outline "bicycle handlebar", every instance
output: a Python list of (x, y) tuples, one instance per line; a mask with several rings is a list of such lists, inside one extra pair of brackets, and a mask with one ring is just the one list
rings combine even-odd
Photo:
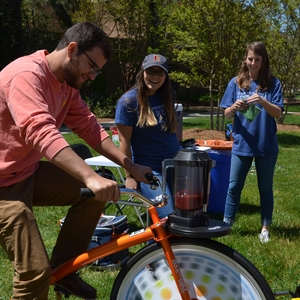
[[(153, 199), (149, 199), (144, 196), (136, 190), (132, 189), (124, 188), (120, 188), (120, 191), (121, 195), (131, 195), (137, 198), (151, 206), (156, 206), (154, 207), (162, 206), (166, 205), (168, 199), (169, 197), (170, 196), (165, 193), (161, 195), (157, 196)], [(81, 188), (80, 191), (80, 196), (91, 197), (95, 196), (93, 192), (90, 189), (86, 188)]]
[[(151, 173), (147, 173), (146, 172), (145, 177), (150, 183), (150, 187), (152, 190), (156, 190), (159, 187), (160, 183), (159, 179)], [(135, 178), (131, 175), (129, 175), (133, 178)]]
[(152, 190), (156, 190), (159, 186), (160, 183), (158, 178), (151, 173), (147, 173), (146, 172), (145, 177), (150, 183), (150, 187)]

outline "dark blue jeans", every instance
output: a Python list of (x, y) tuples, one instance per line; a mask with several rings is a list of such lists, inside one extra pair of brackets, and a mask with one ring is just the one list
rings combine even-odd
[(240, 203), (241, 193), (244, 186), (245, 180), (254, 159), (255, 163), (260, 200), (261, 212), (261, 224), (264, 226), (269, 226), (272, 222), (272, 217), (274, 204), (273, 189), (273, 179), (274, 171), (277, 159), (277, 155), (264, 157), (249, 157), (232, 154), (231, 163), (231, 167), (228, 191), (225, 205), (224, 222), (232, 225)]

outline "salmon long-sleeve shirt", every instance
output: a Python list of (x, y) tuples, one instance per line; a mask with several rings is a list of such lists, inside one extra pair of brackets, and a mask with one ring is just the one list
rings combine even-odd
[(76, 134), (94, 148), (109, 136), (102, 126), (98, 124), (96, 117), (82, 99), (78, 90), (58, 81), (50, 69), (46, 59), (47, 50), (40, 50), (30, 55), (19, 58), (12, 62), (0, 72), (0, 186), (8, 186), (21, 181), (31, 175), (37, 168), (40, 160), (43, 156), (50, 161), (56, 153), (69, 145), (59, 131), (59, 129), (63, 123)]

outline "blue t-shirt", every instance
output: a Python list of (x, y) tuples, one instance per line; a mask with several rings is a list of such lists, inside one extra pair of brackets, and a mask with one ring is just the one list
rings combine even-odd
[(139, 117), (137, 95), (137, 89), (132, 89), (123, 95), (118, 101), (116, 107), (115, 123), (133, 127), (131, 142), (131, 148), (134, 162), (138, 164), (145, 165), (150, 167), (157, 172), (161, 173), (162, 165), (162, 161), (165, 159), (173, 158), (180, 148), (180, 146), (175, 133), (163, 130), (162, 125), (165, 119), (166, 115), (165, 107), (163, 106), (161, 96), (159, 93), (148, 97), (149, 102), (151, 107), (158, 122), (158, 124), (154, 126), (142, 127), (136, 125)]
[[(234, 141), (232, 148), (232, 153), (237, 155), (246, 156), (269, 156), (278, 154), (277, 128), (275, 119), (270, 115), (267, 112), (260, 104), (257, 104), (261, 111), (252, 122), (248, 121), (241, 112), (237, 111), (234, 117), (233, 130), (232, 132)], [(236, 83), (236, 76), (229, 83), (223, 96), (220, 106), (225, 109), (240, 99), (246, 99), (255, 93), (258, 85), (258, 81), (252, 81), (250, 91), (240, 90)], [(273, 83), (272, 87), (266, 91), (258, 91), (258, 94), (271, 103), (283, 109), (284, 106), (283, 101), (281, 82), (276, 78), (272, 76)]]

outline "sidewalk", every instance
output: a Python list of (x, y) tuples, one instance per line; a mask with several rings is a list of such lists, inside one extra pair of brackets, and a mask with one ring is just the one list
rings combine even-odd
[[(110, 127), (115, 125), (115, 124), (114, 120), (111, 121), (99, 122), (106, 130), (110, 130)], [(72, 131), (70, 130), (63, 124), (60, 129), (60, 132), (63, 134), (71, 133)]]
[[(200, 113), (196, 112), (183, 112), (183, 119), (191, 118), (196, 117), (209, 117), (210, 115), (210, 113), (208, 112), (204, 112)], [(112, 119), (110, 120), (101, 121), (100, 119), (99, 123), (107, 130), (109, 130), (111, 126), (114, 126), (115, 124), (114, 120)], [(64, 134), (66, 133), (70, 133), (71, 131), (64, 125), (60, 128), (60, 132)]]

